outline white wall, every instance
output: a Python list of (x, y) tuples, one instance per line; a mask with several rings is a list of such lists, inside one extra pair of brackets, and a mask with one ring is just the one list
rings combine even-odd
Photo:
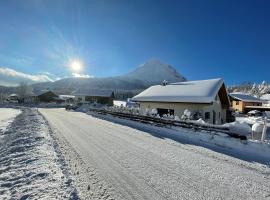
[(154, 102), (139, 102), (140, 106), (140, 108), (144, 110), (148, 108), (148, 109), (159, 108), (168, 109), (172, 109), (174, 110), (174, 114), (180, 117), (183, 115), (185, 109), (187, 109), (191, 111), (192, 112), (201, 112), (203, 115), (203, 119), (205, 120), (205, 114), (206, 112), (210, 112), (210, 119), (205, 121), (211, 123), (213, 123), (213, 111), (217, 112), (216, 113), (216, 124), (221, 124), (226, 122), (226, 110), (221, 108), (223, 107), (222, 106), (219, 97), (217, 97), (217, 100), (211, 104), (205, 104), (185, 103), (174, 103)]

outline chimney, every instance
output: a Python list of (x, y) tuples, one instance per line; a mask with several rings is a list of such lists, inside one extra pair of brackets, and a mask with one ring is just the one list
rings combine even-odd
[(166, 86), (168, 83), (168, 81), (167, 80), (163, 80), (162, 85), (162, 86)]

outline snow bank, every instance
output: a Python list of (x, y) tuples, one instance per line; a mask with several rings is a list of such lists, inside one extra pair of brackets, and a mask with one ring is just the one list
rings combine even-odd
[(262, 133), (264, 125), (261, 123), (256, 123), (252, 125), (252, 131), (256, 133)]
[(114, 100), (113, 103), (114, 106), (122, 107), (126, 107), (127, 102), (126, 101)]
[(227, 123), (222, 126), (228, 127), (230, 131), (230, 132), (234, 133), (238, 135), (244, 136), (248, 136), (250, 135), (252, 131), (250, 126), (247, 123), (243, 122), (239, 122), (235, 121), (237, 122)]
[(50, 130), (47, 123), (41, 115), (39, 115), (36, 109), (23, 109), (21, 114), (17, 116), (13, 123), (9, 127), (7, 131), (3, 132), (0, 146), (0, 199), (52, 199), (78, 199), (76, 191), (72, 184), (72, 181), (68, 173), (64, 159), (57, 148), (57, 146), (50, 134)]
[(12, 122), (16, 116), (20, 114), (22, 112), (18, 109), (4, 108), (0, 108), (0, 133), (5, 131), (10, 123), (12, 123)]
[(202, 124), (206, 124), (206, 122), (201, 118), (199, 119), (195, 122)]
[[(204, 146), (208, 148), (220, 151), (226, 154), (233, 155), (240, 158), (254, 161), (259, 162), (270, 165), (270, 154), (264, 152), (270, 152), (270, 144), (266, 143), (262, 143), (257, 141), (247, 140), (249, 141), (244, 141), (230, 137), (225, 134), (216, 132), (194, 131), (190, 129), (187, 129), (176, 127), (167, 128), (148, 125), (133, 121), (119, 118), (108, 115), (102, 115), (94, 113), (90, 115), (100, 118), (118, 123), (149, 132), (162, 133), (162, 138), (164, 137), (173, 138), (182, 141), (188, 140), (191, 144)], [(249, 128), (243, 123), (236, 124), (238, 125), (232, 124), (226, 125), (231, 127), (233, 130), (239, 131), (243, 134), (251, 133), (251, 128)]]

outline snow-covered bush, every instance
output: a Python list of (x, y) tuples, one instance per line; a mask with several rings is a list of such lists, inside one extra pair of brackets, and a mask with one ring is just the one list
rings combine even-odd
[(191, 119), (191, 111), (190, 111), (187, 109), (185, 109), (183, 115), (181, 117), (182, 120), (186, 120)]
[(146, 108), (143, 113), (143, 115), (148, 116), (150, 115), (150, 109), (148, 108)]
[(174, 120), (179, 121), (180, 121), (180, 118), (176, 115), (174, 118)]
[(158, 113), (157, 109), (153, 108), (151, 111), (151, 115), (157, 115)]

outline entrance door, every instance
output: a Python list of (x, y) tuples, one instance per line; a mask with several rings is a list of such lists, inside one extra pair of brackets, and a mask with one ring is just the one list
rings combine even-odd
[(213, 124), (217, 123), (216, 122), (216, 113), (217, 112), (213, 111)]

